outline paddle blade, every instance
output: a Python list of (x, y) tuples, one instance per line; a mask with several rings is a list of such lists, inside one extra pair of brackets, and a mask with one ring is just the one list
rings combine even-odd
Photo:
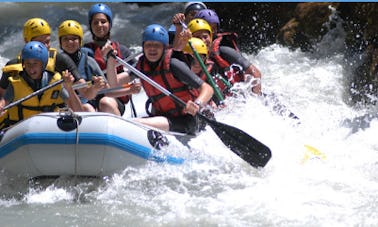
[(201, 114), (199, 114), (200, 117), (208, 123), (208, 124), (214, 131), (225, 145), (230, 148), (233, 152), (254, 167), (264, 167), (271, 158), (271, 150), (265, 145), (248, 134), (241, 130), (235, 127), (219, 122), (212, 120)]

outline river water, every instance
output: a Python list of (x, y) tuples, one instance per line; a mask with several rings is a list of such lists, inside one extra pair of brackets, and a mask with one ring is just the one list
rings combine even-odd
[[(362, 125), (352, 119), (377, 110), (373, 105), (358, 109), (349, 106), (348, 82), (353, 65), (346, 65), (345, 57), (341, 53), (344, 32), (338, 27), (328, 34), (312, 54), (295, 51), (276, 45), (263, 48), (255, 54), (244, 53), (262, 72), (263, 91), (274, 96), (300, 118), (300, 122), (278, 114), (258, 98), (248, 95), (244, 98), (228, 99), (226, 108), (216, 113), (217, 120), (241, 129), (270, 147), (273, 157), (264, 169), (254, 169), (226, 148), (210, 128), (189, 143), (191, 149), (183, 147), (176, 152), (185, 152), (189, 160), (180, 166), (151, 163), (139, 169), (128, 168), (119, 174), (101, 179), (79, 179), (66, 177), (38, 182), (26, 182), (0, 175), (0, 219), (3, 226), (318, 226), (376, 226), (378, 222), (378, 144), (377, 139), (378, 121), (374, 118)], [(17, 54), (22, 45), (22, 25), (28, 19), (36, 16), (45, 18), (56, 31), (57, 24), (66, 19), (76, 19), (84, 25), (86, 41), (91, 39), (86, 26), (89, 3), (2, 3), (0, 10), (0, 61), (2, 65)], [(172, 3), (149, 7), (139, 7), (135, 4), (109, 3), (115, 15), (113, 30), (113, 37), (140, 50), (140, 35), (144, 26), (154, 22), (168, 26), (171, 16), (180, 9), (183, 3)], [(57, 47), (56, 35), (52, 46)], [(137, 96), (137, 100), (143, 100), (143, 96)], [(348, 118), (352, 123), (344, 124)]]

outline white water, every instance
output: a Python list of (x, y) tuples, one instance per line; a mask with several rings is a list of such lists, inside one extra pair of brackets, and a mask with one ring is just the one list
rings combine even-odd
[[(355, 110), (346, 104), (348, 100), (346, 84), (347, 75), (342, 54), (328, 52), (327, 42), (320, 44), (318, 54), (309, 54), (274, 45), (263, 49), (255, 55), (246, 55), (263, 73), (262, 83), (264, 92), (273, 93), (293, 112), (300, 118), (301, 124), (297, 126), (296, 121), (278, 115), (254, 96), (239, 100), (229, 100), (226, 108), (216, 114), (217, 120), (234, 126), (243, 130), (270, 147), (273, 157), (264, 169), (254, 169), (228, 150), (210, 129), (189, 143), (192, 153), (187, 155), (191, 160), (180, 166), (173, 166), (152, 163), (140, 169), (127, 169), (121, 174), (103, 179), (82, 179), (62, 178), (39, 185), (26, 185), (4, 176), (0, 176), (0, 187), (3, 195), (0, 199), (0, 219), (8, 226), (376, 226), (378, 219), (378, 146), (376, 138), (378, 130), (378, 120), (372, 120), (369, 127), (351, 134), (351, 129), (342, 125), (343, 121), (363, 114), (368, 110)], [(307, 150), (304, 145), (310, 145), (325, 154), (325, 160), (315, 156), (303, 162)], [(179, 152), (189, 152), (184, 148)], [(339, 39), (334, 38), (335, 46)]]

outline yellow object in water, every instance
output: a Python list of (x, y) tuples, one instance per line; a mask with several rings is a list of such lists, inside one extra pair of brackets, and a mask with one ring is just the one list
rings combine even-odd
[(320, 159), (324, 161), (326, 160), (326, 156), (325, 154), (321, 152), (317, 149), (309, 145), (304, 145), (306, 149), (306, 151), (303, 158), (301, 162), (301, 164), (303, 164), (310, 159), (311, 159), (315, 158)]

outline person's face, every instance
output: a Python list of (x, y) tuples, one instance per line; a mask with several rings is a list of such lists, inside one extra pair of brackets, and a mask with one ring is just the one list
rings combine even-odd
[[(196, 57), (192, 56), (193, 61), (192, 59), (191, 64), (191, 69), (195, 74), (199, 74), (202, 70), (201, 64), (199, 62)], [(202, 57), (201, 58), (203, 63), (207, 62), (206, 61), (206, 56), (202, 54), (198, 56)]]
[(47, 34), (38, 36), (32, 38), (31, 41), (38, 41), (44, 44), (45, 44), (45, 45), (47, 48), (48, 50), (50, 47), (51, 40), (51, 36), (50, 34)]
[(145, 41), (143, 45), (144, 53), (148, 61), (152, 62), (156, 62), (159, 61), (163, 54), (164, 50), (164, 46), (161, 42), (153, 41)]
[(197, 31), (192, 34), (194, 38), (195, 37), (201, 39), (206, 45), (208, 49), (210, 49), (212, 44), (212, 38), (210, 34), (207, 30), (200, 30), (198, 31)]
[(210, 23), (211, 31), (212, 29), (213, 34), (217, 34), (217, 31), (218, 27), (216, 23)]
[(40, 79), (42, 76), (42, 72), (44, 71), (43, 66), (43, 62), (38, 59), (25, 59), (23, 62), (23, 63), (25, 70), (30, 77), (35, 80), (38, 79)]
[(99, 38), (103, 38), (104, 37), (109, 33), (110, 29), (110, 24), (105, 14), (101, 13), (96, 13), (98, 14), (93, 15), (91, 23), (91, 28), (94, 35)]
[(61, 40), (61, 46), (64, 51), (70, 54), (72, 54), (76, 52), (80, 47), (80, 37), (75, 35), (64, 35), (66, 36), (62, 36), (60, 42)]

